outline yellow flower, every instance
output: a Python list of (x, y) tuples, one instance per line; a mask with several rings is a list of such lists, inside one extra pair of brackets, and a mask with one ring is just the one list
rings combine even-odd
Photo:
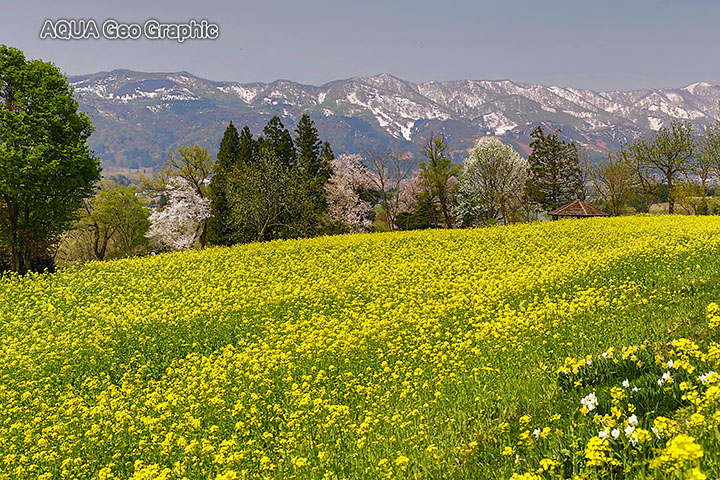
[(560, 464), (558, 462), (548, 458), (544, 458), (539, 461), (542, 470), (545, 471), (552, 470), (557, 466)]
[(666, 471), (671, 471), (678, 470), (684, 467), (687, 461), (693, 463), (698, 460), (703, 456), (703, 450), (695, 441), (693, 437), (681, 433), (669, 440), (661, 454), (651, 464), (655, 469), (666, 465)]
[(608, 441), (595, 436), (591, 438), (586, 446), (584, 454), (589, 466), (600, 466), (606, 463), (610, 460), (610, 450)]
[(690, 470), (684, 474), (684, 479), (687, 480), (706, 480), (707, 476), (701, 472), (699, 468), (695, 467)]
[(409, 463), (409, 458), (403, 455), (399, 455), (394, 462), (394, 464), (402, 470), (406, 469)]

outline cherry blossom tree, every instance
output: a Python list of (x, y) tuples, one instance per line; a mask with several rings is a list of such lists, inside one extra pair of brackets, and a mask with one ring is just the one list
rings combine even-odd
[(158, 250), (186, 250), (193, 247), (201, 237), (206, 220), (210, 218), (210, 200), (200, 196), (187, 180), (181, 177), (170, 177), (166, 186), (166, 192), (169, 197), (168, 205), (162, 209), (158, 209), (152, 212), (150, 216), (151, 227), (147, 234)]
[(373, 209), (371, 203), (362, 198), (362, 193), (371, 190), (378, 181), (373, 177), (377, 176), (364, 165), (362, 156), (354, 154), (352, 155), (341, 155), (331, 161), (332, 173), (325, 187), (327, 197), (329, 219), (340, 231), (352, 233), (366, 231), (372, 226)]

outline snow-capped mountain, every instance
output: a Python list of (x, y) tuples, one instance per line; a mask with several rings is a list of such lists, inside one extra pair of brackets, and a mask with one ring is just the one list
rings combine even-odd
[(91, 145), (107, 165), (158, 166), (166, 149), (184, 144), (199, 143), (215, 152), (227, 123), (232, 121), (239, 126), (248, 125), (256, 135), (273, 115), (279, 115), (287, 127), (292, 128), (303, 113), (309, 113), (316, 123), (322, 138), (329, 140), (337, 153), (358, 151), (364, 148), (396, 148), (418, 150), (430, 132), (445, 132), (454, 153), (461, 154), (483, 135), (499, 135), (527, 153), (528, 133), (538, 124), (562, 129), (563, 135), (598, 152), (604, 152), (675, 119), (688, 120), (701, 126), (718, 119), (720, 86), (700, 82), (681, 88), (601, 92), (571, 88), (517, 83), (509, 80), (431, 82), (416, 84), (385, 74), (334, 81), (321, 86), (305, 85), (286, 80), (264, 83), (214, 82), (186, 73), (142, 73), (124, 70), (70, 77), (82, 109), (93, 114), (97, 132), (91, 137)]

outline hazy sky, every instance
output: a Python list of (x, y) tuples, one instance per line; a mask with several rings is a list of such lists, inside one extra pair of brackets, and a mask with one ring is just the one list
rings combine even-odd
[[(351, 1), (344, 0), (186, 1), (117, 0), (106, 3), (98, 1), (32, 1), (0, 0), (0, 42), (23, 49), (28, 57), (51, 60), (69, 75), (124, 68), (142, 71), (188, 71), (204, 78), (243, 82), (270, 81), (282, 78), (315, 85), (342, 78), (388, 73), (412, 81), (468, 79), (510, 79), (523, 82), (606, 90), (650, 87), (680, 87), (700, 80), (720, 85), (720, 3), (716, 0), (660, 0), (430, 1), (419, 0)], [(164, 23), (206, 19), (220, 25), (220, 39), (187, 42), (138, 40), (41, 40), (39, 34), (45, 19), (94, 19), (100, 27), (107, 18), (139, 24), (152, 17)]]

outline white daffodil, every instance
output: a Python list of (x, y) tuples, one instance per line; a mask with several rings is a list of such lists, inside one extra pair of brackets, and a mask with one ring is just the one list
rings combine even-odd
[(581, 399), (581, 404), (589, 411), (591, 411), (595, 409), (595, 408), (598, 404), (598, 400), (595, 394), (595, 392), (593, 392)]
[(710, 377), (716, 373), (714, 371), (710, 371), (698, 377), (698, 378), (705, 386), (708, 382)]

